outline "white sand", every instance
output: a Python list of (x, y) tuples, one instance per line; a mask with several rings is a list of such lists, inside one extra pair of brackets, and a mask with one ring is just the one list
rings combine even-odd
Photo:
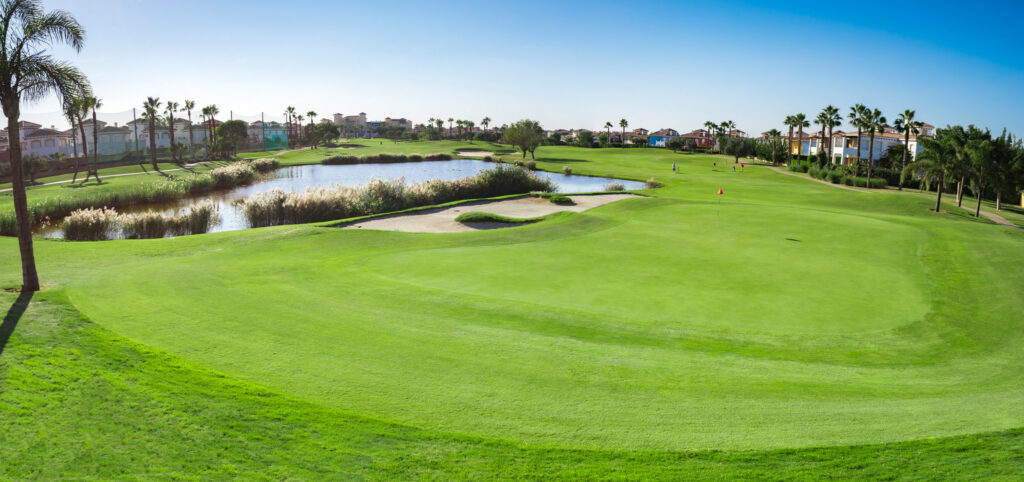
[(569, 205), (556, 204), (545, 199), (526, 196), (512, 199), (466, 203), (450, 207), (428, 210), (412, 213), (377, 217), (342, 226), (346, 229), (368, 229), (428, 233), (449, 233), (517, 226), (519, 224), (499, 223), (456, 223), (455, 218), (464, 213), (477, 211), (517, 218), (532, 218), (562, 211), (582, 212), (606, 204), (629, 198), (641, 197), (630, 194), (601, 194), (570, 196), (574, 204)]

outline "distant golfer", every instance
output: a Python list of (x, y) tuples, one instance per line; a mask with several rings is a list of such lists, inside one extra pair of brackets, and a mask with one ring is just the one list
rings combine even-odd
[(716, 170), (717, 166), (717, 162), (713, 162), (713, 168), (715, 168)]
[(675, 172), (676, 172), (677, 168), (676, 163), (673, 162), (672, 167), (672, 171)]

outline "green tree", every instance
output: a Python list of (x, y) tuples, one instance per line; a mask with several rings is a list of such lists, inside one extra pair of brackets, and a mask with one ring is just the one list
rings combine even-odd
[(325, 143), (331, 140), (338, 138), (340, 134), (338, 126), (332, 123), (318, 123), (313, 128), (313, 139), (318, 143)]
[(671, 138), (666, 142), (665, 147), (670, 149), (675, 152), (684, 148), (685, 144), (684, 138), (677, 136)]
[(771, 147), (770, 154), (770, 159), (773, 165), (777, 165), (777, 153), (780, 142), (781, 132), (774, 128), (768, 131), (769, 141)]
[(79, 169), (78, 146), (75, 133), (78, 122), (78, 113), (81, 109), (81, 98), (86, 94), (79, 93), (74, 97), (67, 97), (62, 100), (62, 112), (65, 118), (69, 123), (73, 147), (74, 163), (74, 171), (72, 184), (76, 182)]
[(862, 104), (856, 104), (851, 107), (848, 116), (847, 116), (852, 126), (857, 128), (857, 167), (861, 162), (861, 143), (862, 131), (866, 124), (865, 121), (867, 107)]
[(151, 163), (154, 170), (158, 170), (157, 152), (156, 143), (156, 119), (161, 103), (158, 98), (148, 97), (143, 106), (143, 112), (146, 120), (147, 120), (150, 144), (150, 149)]
[(491, 118), (485, 116), (482, 120), (481, 124), (484, 130), (487, 131), (491, 122)]
[(876, 133), (884, 133), (884, 125), (887, 121), (879, 109), (869, 109), (865, 110), (864, 125), (869, 134), (869, 153), (867, 173), (867, 186), (870, 187), (870, 183), (873, 164), (874, 164), (873, 155), (874, 141)]
[(829, 150), (828, 148), (829, 165), (834, 161), (833, 151), (834, 143), (832, 139), (833, 133), (833, 128), (842, 125), (842, 118), (839, 109), (832, 105), (828, 105), (823, 109), (824, 119), (828, 128), (828, 136), (827, 134)]
[(619, 126), (622, 130), (622, 140), (621, 138), (622, 147), (625, 148), (625, 141), (626, 143), (625, 135), (625, 131), (629, 124), (627, 120), (625, 118), (621, 118), (619, 122)]
[[(913, 120), (915, 116), (915, 111), (907, 109), (899, 115), (895, 121), (895, 130), (900, 133), (904, 134), (904, 148), (902, 154), (901, 171), (906, 167), (909, 150), (909, 139), (911, 135), (915, 136), (919, 134), (919, 130), (923, 122)], [(902, 190), (903, 186), (903, 179), (901, 175), (898, 190)]]
[(247, 125), (244, 121), (238, 120), (228, 120), (216, 128), (216, 135), (222, 146), (225, 151), (229, 151), (236, 155), (239, 146), (248, 137), (248, 130)]
[(606, 133), (600, 133), (598, 137), (598, 142), (601, 148), (602, 147), (607, 147), (609, 142), (609, 135), (606, 131)]
[[(216, 140), (214, 134), (214, 129), (216, 122), (216, 116), (220, 113), (219, 109), (215, 104), (211, 104), (203, 112), (208, 112), (207, 116), (208, 138), (208, 157), (212, 158), (217, 152)], [(286, 134), (286, 140), (289, 138)], [(293, 112), (295, 108), (291, 108)]]
[(20, 128), (21, 101), (37, 102), (54, 92), (62, 100), (89, 91), (87, 78), (79, 70), (68, 63), (54, 58), (45, 51), (48, 46), (62, 44), (69, 46), (77, 53), (81, 51), (86, 33), (74, 17), (60, 9), (46, 13), (38, 2), (29, 0), (0, 2), (0, 65), (0, 100), (8, 125), (9, 156), (12, 179), (12, 194), (22, 268), (22, 291), (39, 291), (39, 281), (35, 263), (30, 219), (23, 173)]
[(577, 146), (582, 147), (588, 148), (593, 147), (594, 139), (593, 133), (584, 129), (583, 131), (579, 131), (576, 135), (576, 142)]
[(783, 124), (788, 127), (787, 146), (787, 165), (792, 165), (792, 141), (793, 131), (796, 125), (795, 116), (791, 115), (785, 117)]
[(531, 153), (531, 157), (535, 159), (535, 149), (541, 145), (543, 138), (543, 130), (537, 121), (524, 119), (517, 122), (505, 129), (503, 133), (503, 142), (514, 146), (523, 152), (523, 158), (525, 159), (527, 153)]
[(947, 129), (938, 129), (935, 138), (926, 138), (921, 140), (924, 150), (918, 155), (916, 160), (905, 168), (901, 175), (906, 176), (909, 172), (922, 173), (926, 188), (932, 182), (938, 182), (935, 212), (941, 212), (941, 199), (944, 185), (952, 168), (956, 162), (956, 151), (955, 142)]

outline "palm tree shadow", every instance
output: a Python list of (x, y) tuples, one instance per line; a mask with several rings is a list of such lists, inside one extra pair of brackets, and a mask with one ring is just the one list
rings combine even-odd
[(19, 321), (29, 305), (35, 292), (22, 292), (8, 310), (0, 327), (0, 355), (2, 355), (7, 342), (14, 331)]

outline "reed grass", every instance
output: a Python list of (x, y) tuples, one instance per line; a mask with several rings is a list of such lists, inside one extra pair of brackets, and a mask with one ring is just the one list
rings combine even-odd
[(625, 187), (622, 183), (618, 182), (611, 182), (604, 186), (605, 191), (614, 192), (620, 191), (624, 191)]
[(62, 221), (61, 229), (66, 239), (81, 240), (100, 240), (109, 239), (114, 233), (119, 220), (119, 215), (114, 208), (102, 207), (104, 208), (88, 208), (75, 210)]
[(167, 214), (151, 211), (136, 213), (127, 213), (119, 214), (115, 209), (107, 207), (97, 209), (89, 208), (76, 210), (64, 219), (61, 224), (61, 229), (65, 239), (77, 241), (110, 239), (120, 237), (131, 239), (147, 239), (205, 233), (218, 222), (217, 209), (212, 201), (205, 200), (191, 205), (183, 213)]
[(533, 191), (552, 192), (556, 188), (552, 182), (522, 168), (498, 166), (472, 176), (456, 180), (432, 180), (407, 186), (404, 179), (388, 180), (373, 180), (360, 187), (338, 186), (327, 187), (317, 186), (301, 192), (288, 192), (277, 190), (259, 194), (237, 202), (251, 227), (318, 222), (343, 219), (351, 217), (384, 213), (466, 199), (482, 198), (524, 193)]

